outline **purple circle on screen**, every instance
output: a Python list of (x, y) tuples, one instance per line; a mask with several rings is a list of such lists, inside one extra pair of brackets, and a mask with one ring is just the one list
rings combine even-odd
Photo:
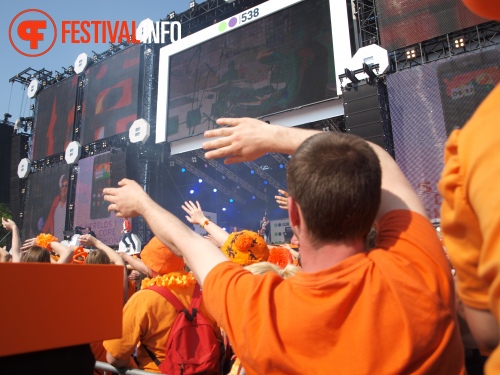
[(229, 27), (234, 27), (237, 23), (237, 19), (236, 17), (232, 17), (229, 21), (228, 23)]

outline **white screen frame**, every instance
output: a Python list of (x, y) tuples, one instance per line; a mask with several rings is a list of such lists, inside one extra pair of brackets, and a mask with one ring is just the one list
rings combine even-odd
[[(193, 47), (214, 38), (284, 9), (305, 0), (270, 0), (255, 7), (246, 10), (236, 15), (238, 22), (235, 26), (222, 32), (219, 29), (220, 24), (228, 20), (222, 21), (160, 49), (156, 125), (156, 143), (164, 143), (167, 139), (167, 124), (169, 84), (170, 57), (182, 51)], [(349, 31), (347, 9), (345, 0), (329, 0), (332, 31), (332, 37), (337, 87), (340, 91), (340, 83), (337, 72), (343, 72), (351, 60), (351, 51)], [(284, 114), (287, 119), (285, 126), (294, 126), (306, 122), (314, 121), (343, 114), (343, 105), (339, 100), (329, 99), (325, 107), (325, 101), (319, 104), (321, 110), (316, 113), (313, 109), (315, 105), (305, 107), (307, 115), (303, 114), (302, 108), (285, 111)], [(257, 8), (259, 9), (259, 17), (242, 23), (242, 13), (246, 14)], [(280, 114), (272, 114), (263, 118), (272, 118), (275, 123), (281, 118)]]

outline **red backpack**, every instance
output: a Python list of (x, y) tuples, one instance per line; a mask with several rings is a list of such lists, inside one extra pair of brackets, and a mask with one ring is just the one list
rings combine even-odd
[(157, 365), (163, 374), (174, 375), (187, 375), (191, 374), (216, 375), (220, 375), (220, 363), (221, 357), (220, 342), (217, 338), (213, 326), (199, 310), (201, 303), (201, 292), (199, 284), (196, 284), (190, 305), (187, 309), (171, 291), (165, 287), (153, 286), (147, 288), (155, 291), (160, 294), (170, 302), (179, 313), (171, 329), (167, 342), (165, 353), (165, 360), (161, 363), (152, 352), (145, 347), (146, 351)]

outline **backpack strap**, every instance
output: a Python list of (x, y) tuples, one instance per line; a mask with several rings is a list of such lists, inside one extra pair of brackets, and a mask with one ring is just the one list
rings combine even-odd
[[(196, 282), (191, 302), (189, 307), (193, 313), (191, 315), (186, 308), (180, 301), (168, 288), (155, 285), (146, 288), (154, 291), (163, 296), (167, 301), (171, 303), (177, 311), (179, 313), (183, 312), (188, 320), (192, 321), (196, 315), (198, 310), (201, 303), (201, 292), (200, 285)], [(158, 367), (161, 363), (157, 358), (155, 354), (151, 351), (144, 345), (143, 346), (150, 357)]]

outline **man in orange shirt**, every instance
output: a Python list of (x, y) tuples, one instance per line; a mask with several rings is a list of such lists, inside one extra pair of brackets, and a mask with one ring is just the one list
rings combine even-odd
[[(357, 137), (336, 133), (325, 133), (271, 125), (255, 119), (219, 119), (217, 124), (231, 126), (207, 131), (205, 137), (222, 137), (204, 144), (204, 149), (216, 149), (205, 154), (208, 158), (227, 157), (226, 163), (254, 160), (268, 152), (295, 153), (288, 166), (288, 208), (291, 227), (299, 240), (303, 271), (285, 280), (275, 274), (253, 275), (227, 259), (216, 247), (192, 231), (175, 217), (152, 201), (137, 183), (122, 179), (119, 188), (105, 189), (105, 199), (111, 203), (109, 207), (124, 218), (142, 214), (155, 234), (173, 250), (183, 255), (203, 288), (207, 309), (228, 335), (235, 352), (248, 374), (465, 374), (463, 351), (456, 319), (451, 271), (439, 241), (419, 199), (395, 162), (384, 150)], [(366, 238), (375, 221), (378, 229), (377, 248), (366, 250)]]

